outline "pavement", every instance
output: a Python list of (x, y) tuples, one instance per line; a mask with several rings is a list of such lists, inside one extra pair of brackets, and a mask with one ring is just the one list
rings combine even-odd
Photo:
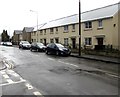
[(94, 55), (89, 55), (83, 54), (80, 56), (76, 53), (71, 53), (71, 56), (74, 57), (87, 59), (92, 60), (100, 61), (110, 63), (120, 64), (120, 58), (115, 58), (102, 56)]

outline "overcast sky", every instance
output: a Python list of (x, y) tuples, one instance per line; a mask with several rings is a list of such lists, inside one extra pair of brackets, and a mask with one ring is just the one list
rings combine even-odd
[[(37, 14), (34, 12), (30, 12), (30, 10), (37, 11), (38, 13), (38, 22), (39, 24), (47, 22), (51, 20), (52, 20), (63, 17), (68, 16), (74, 14), (78, 14), (79, 9), (78, 4), (79, 6), (79, 0), (0, 0), (0, 33), (2, 33), (3, 29), (7, 30), (8, 32), (8, 34), (13, 35), (13, 31), (16, 30), (23, 30), (23, 27), (27, 27), (36, 26), (37, 24)], [(82, 12), (92, 10), (90, 9), (95, 9), (97, 8), (106, 6), (111, 4), (118, 3), (120, 0), (81, 0), (81, 10)]]

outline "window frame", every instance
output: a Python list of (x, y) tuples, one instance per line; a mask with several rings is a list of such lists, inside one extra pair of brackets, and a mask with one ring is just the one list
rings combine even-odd
[(86, 37), (85, 40), (85, 45), (92, 45), (92, 38), (90, 37)]
[(64, 32), (68, 32), (69, 31), (69, 27), (70, 26), (66, 25), (64, 27)]
[(84, 23), (85, 25), (85, 29), (91, 29), (92, 27), (92, 21), (88, 21)]

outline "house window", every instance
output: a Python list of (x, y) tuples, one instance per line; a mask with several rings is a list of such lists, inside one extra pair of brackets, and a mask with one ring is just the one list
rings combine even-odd
[(40, 39), (40, 42), (43, 43), (43, 39)]
[(58, 34), (58, 27), (56, 27), (56, 34)]
[(98, 20), (98, 27), (102, 27), (102, 20)]
[(72, 32), (75, 32), (75, 24), (73, 24), (72, 27)]
[(58, 32), (58, 27), (56, 27), (56, 32)]
[(54, 43), (54, 39), (50, 39), (50, 43)]
[(68, 28), (69, 29), (67, 24), (66, 26), (65, 24), (64, 28), (64, 32), (68, 32)]
[(53, 28), (50, 28), (50, 34), (53, 34)]
[(72, 27), (73, 30), (75, 30), (75, 24), (73, 24)]
[(64, 45), (67, 46), (68, 46), (68, 38), (64, 38)]
[(44, 31), (44, 35), (46, 35), (46, 28)]
[(85, 38), (85, 45), (92, 45), (92, 39), (90, 38)]
[(85, 22), (85, 28), (92, 28), (92, 22), (90, 20), (89, 22)]
[(42, 29), (41, 31), (40, 29), (40, 35), (44, 34), (43, 33)]

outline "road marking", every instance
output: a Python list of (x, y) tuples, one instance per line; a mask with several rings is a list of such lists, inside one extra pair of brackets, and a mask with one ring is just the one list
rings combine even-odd
[(10, 77), (6, 74), (2, 75), (4, 78), (9, 79)]
[(68, 64), (75, 67), (79, 67), (79, 66), (72, 64)]
[(80, 67), (74, 64), (64, 62), (59, 60), (58, 62), (68, 65), (69, 65), (76, 67)]
[(0, 72), (2, 75), (5, 74), (5, 71), (0, 71)]
[(6, 79), (8, 83), (12, 84), (13, 83), (15, 82), (10, 79)]
[(37, 91), (32, 93), (37, 96), (38, 95), (43, 95), (39, 92)]
[(25, 84), (25, 85), (28, 89), (29, 90), (33, 89), (33, 86), (28, 83)]
[(56, 59), (51, 58), (47, 58), (50, 60), (54, 61)]
[(16, 84), (24, 82), (26, 82), (26, 80), (21, 80), (23, 81), (14, 82), (12, 83), (0, 84), (0, 88), (2, 86), (13, 85), (11, 84)]

